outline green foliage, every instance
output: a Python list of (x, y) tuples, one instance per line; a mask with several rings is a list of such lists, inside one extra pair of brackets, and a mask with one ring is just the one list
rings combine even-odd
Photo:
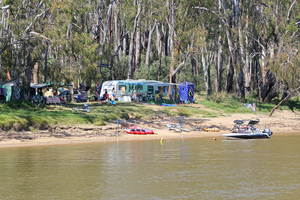
[[(169, 78), (171, 61), (171, 52), (174, 53), (171, 68), (175, 68), (185, 59), (186, 65), (175, 75), (177, 83), (187, 81), (195, 83), (195, 91), (205, 91), (203, 73), (200, 54), (204, 52), (209, 62), (213, 63), (215, 54), (218, 48), (218, 38), (222, 44), (223, 58), (223, 89), (226, 81), (226, 66), (229, 60), (229, 39), (231, 39), (237, 56), (236, 60), (242, 63), (247, 55), (249, 60), (261, 55), (262, 49), (266, 50), (266, 70), (270, 68), (276, 75), (277, 79), (291, 90), (299, 87), (300, 68), (298, 24), (299, 16), (299, 2), (291, 6), (294, 0), (277, 1), (267, 0), (263, 2), (247, 1), (239, 4), (239, 13), (235, 13), (231, 5), (232, 1), (223, 1), (221, 6), (226, 6), (225, 10), (219, 8), (218, 2), (213, 0), (205, 0), (173, 1), (158, 0), (148, 1), (115, 1), (59, 0), (34, 1), (6, 0), (2, 2), (2, 6), (11, 5), (6, 16), (4, 8), (0, 14), (2, 18), (0, 28), (2, 33), (0, 46), (1, 58), (0, 82), (7, 80), (7, 72), (9, 71), (13, 80), (17, 79), (24, 83), (32, 78), (24, 76), (25, 69), (33, 69), (34, 64), (39, 63), (40, 77), (47, 74), (47, 81), (52, 81), (69, 83), (74, 81), (77, 85), (85, 80), (88, 86), (94, 85), (100, 78), (104, 81), (114, 79), (126, 79), (128, 68), (128, 56), (122, 53), (120, 57), (115, 55), (116, 46), (123, 42), (120, 38), (116, 38), (116, 33), (127, 40), (127, 46), (121, 47), (121, 51), (128, 48), (133, 27), (133, 23), (137, 13), (137, 3), (141, 4), (141, 10), (139, 25), (142, 37), (142, 55), (146, 52), (149, 30), (156, 22), (157, 28), (161, 33), (161, 38), (157, 38), (156, 31), (152, 34), (151, 57), (150, 66), (146, 67), (142, 58), (141, 67), (133, 66), (134, 79), (153, 79), (168, 82)], [(158, 57), (157, 40), (161, 40), (162, 46), (161, 74), (158, 78), (159, 63)], [(197, 58), (199, 75), (191, 71), (191, 57)], [(233, 14), (237, 14), (242, 34), (240, 38), (239, 34), (239, 26), (233, 22)], [(113, 65), (112, 69), (102, 67), (100, 72), (99, 65), (100, 61), (103, 64)], [(215, 102), (226, 100), (221, 95), (212, 97)], [(239, 67), (243, 69), (243, 64), (233, 63), (235, 70)], [(112, 15), (108, 15), (108, 9), (113, 1)], [(170, 36), (173, 42), (173, 49), (169, 49)], [(274, 46), (274, 59), (269, 55)], [(48, 63), (48, 69), (43, 69), (44, 63)], [(243, 53), (241, 49), (241, 43), (245, 47)], [(103, 42), (104, 33), (108, 34)], [(45, 61), (45, 52), (48, 56)], [(106, 27), (107, 21), (111, 23)], [(113, 17), (109, 21), (107, 17)], [(170, 32), (174, 27), (174, 33)], [(213, 80), (213, 72), (210, 79)], [(255, 82), (253, 77), (251, 82)]]
[[(157, 60), (152, 63), (151, 63), (149, 67), (145, 66), (143, 62), (138, 73), (136, 72), (134, 75), (135, 79), (142, 79), (153, 80), (157, 80), (158, 74), (159, 65), (159, 61)], [(161, 74), (159, 79), (160, 81), (169, 82), (169, 72), (170, 58), (168, 57), (162, 57), (161, 62)]]

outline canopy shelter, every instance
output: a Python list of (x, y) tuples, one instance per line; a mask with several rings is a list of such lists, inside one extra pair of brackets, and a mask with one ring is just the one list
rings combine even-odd
[(176, 85), (176, 84), (161, 82), (163, 81), (147, 80), (143, 79), (135, 80), (127, 79), (129, 80), (121, 80), (117, 82), (128, 84), (137, 85), (143, 85), (154, 86), (161, 87), (165, 86)]
[(190, 82), (183, 82), (179, 84), (179, 90), (180, 100), (183, 101), (193, 102), (194, 96), (194, 84)]
[(47, 87), (50, 85), (48, 84), (36, 84), (32, 83), (31, 82), (30, 87), (36, 89)]
[[(165, 91), (166, 91), (168, 86), (173, 86), (178, 85), (178, 84), (162, 82), (162, 81), (151, 80), (147, 80), (143, 79), (135, 80), (127, 79), (129, 80), (123, 80), (119, 81), (120, 83), (132, 85), (136, 85), (135, 88), (137, 91), (142, 92), (140, 93), (146, 92), (150, 98), (154, 98), (154, 94), (155, 95), (159, 93), (158, 87), (165, 87)], [(129, 90), (132, 91), (130, 87), (129, 86)], [(174, 91), (174, 88), (171, 90)], [(167, 95), (167, 92), (164, 93)], [(144, 86), (146, 87), (143, 87)]]

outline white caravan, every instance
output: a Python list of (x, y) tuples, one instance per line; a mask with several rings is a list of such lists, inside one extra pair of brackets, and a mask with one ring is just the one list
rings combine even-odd
[(176, 85), (175, 84), (163, 83), (165, 82), (158, 81), (141, 79), (137, 80), (133, 80), (129, 79), (130, 80), (123, 80), (107, 81), (102, 84), (102, 86), (100, 96), (102, 98), (105, 92), (106, 88), (109, 95), (109, 98), (113, 99), (112, 98), (112, 93), (113, 87), (115, 90), (116, 100), (121, 101), (130, 101), (130, 97), (133, 93), (133, 89), (135, 89), (138, 96), (138, 93), (144, 97), (153, 97), (153, 99), (157, 90), (158, 92), (158, 87), (163, 87), (172, 85)]

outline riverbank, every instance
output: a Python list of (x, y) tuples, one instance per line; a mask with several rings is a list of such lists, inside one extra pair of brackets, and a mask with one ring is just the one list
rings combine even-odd
[[(48, 130), (42, 130), (18, 132), (4, 132), (0, 133), (0, 148), (22, 147), (37, 146), (60, 145), (105, 142), (119, 142), (128, 141), (151, 140), (166, 140), (170, 139), (193, 138), (209, 137), (218, 139), (224, 133), (228, 133), (234, 124), (233, 121), (237, 119), (260, 119), (260, 123), (256, 127), (261, 129), (268, 128), (273, 131), (273, 136), (280, 135), (300, 134), (300, 116), (286, 110), (279, 110), (271, 117), (266, 115), (254, 114), (233, 114), (229, 116), (224, 116), (216, 118), (206, 118), (184, 117), (184, 128), (189, 129), (189, 132), (177, 132), (168, 130), (166, 124), (170, 122), (174, 123), (177, 121), (168, 121), (167, 119), (161, 118), (150, 123), (141, 122), (137, 124), (139, 126), (153, 129), (155, 133), (154, 135), (130, 135), (125, 133), (124, 128), (132, 125), (133, 123), (128, 122), (120, 124), (118, 132), (116, 123), (111, 123), (103, 127), (86, 125), (74, 126), (55, 126)], [(207, 132), (203, 131), (203, 126), (215, 126), (220, 128), (220, 132)]]

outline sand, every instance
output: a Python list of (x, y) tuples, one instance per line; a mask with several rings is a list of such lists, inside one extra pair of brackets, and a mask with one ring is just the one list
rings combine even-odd
[[(119, 126), (119, 131), (117, 131), (117, 125), (113, 123), (103, 127), (85, 126), (56, 126), (49, 130), (45, 130), (30, 132), (19, 132), (15, 133), (11, 132), (0, 132), (0, 148), (32, 147), (34, 146), (64, 145), (89, 143), (110, 142), (119, 142), (145, 140), (162, 140), (188, 138), (194, 138), (209, 137), (219, 139), (223, 133), (228, 133), (234, 124), (233, 121), (237, 119), (260, 119), (260, 123), (256, 127), (261, 129), (268, 128), (273, 132), (273, 136), (282, 135), (300, 135), (300, 113), (296, 113), (289, 111), (283, 111), (279, 110), (274, 112), (273, 116), (258, 114), (234, 114), (230, 116), (214, 118), (188, 117), (184, 117), (184, 128), (189, 129), (189, 132), (181, 132), (171, 131), (165, 126), (169, 122), (175, 123), (177, 122), (181, 122), (180, 119), (176, 121), (160, 116), (151, 123), (140, 123), (136, 125), (146, 128), (150, 128), (154, 130), (155, 134), (151, 135), (132, 135), (125, 133), (124, 128), (132, 125), (132, 123), (126, 122)], [(220, 132), (207, 132), (203, 131), (203, 126), (215, 126), (220, 128)], [(202, 129), (197, 129), (198, 126)]]

